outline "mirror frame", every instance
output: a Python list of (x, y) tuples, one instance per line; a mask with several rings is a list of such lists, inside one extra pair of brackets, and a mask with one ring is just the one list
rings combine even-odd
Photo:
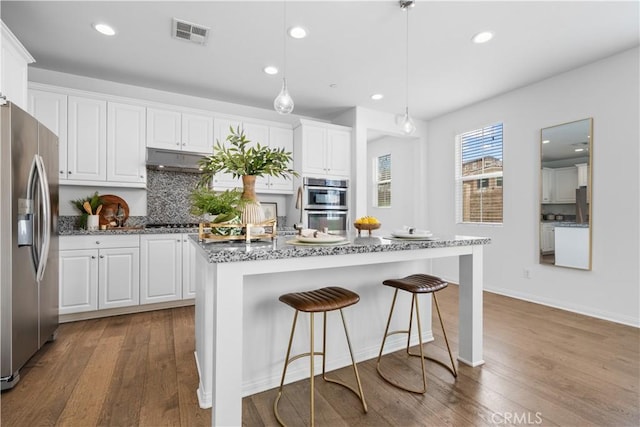
[[(592, 184), (593, 168), (593, 146), (594, 142), (593, 131), (593, 117), (587, 118), (564, 123), (543, 128), (540, 131), (540, 137), (539, 144), (540, 148), (539, 179), (539, 213), (538, 220), (539, 224), (538, 247), (539, 263), (543, 265), (557, 266), (584, 270), (592, 270), (592, 253), (593, 243), (592, 239), (593, 209), (593, 188)], [(550, 167), (545, 166), (544, 153), (545, 139), (545, 131), (565, 126), (577, 124), (588, 120), (587, 150), (588, 149), (587, 171), (586, 184), (587, 182), (586, 195), (587, 206), (586, 213), (588, 216), (588, 227), (587, 239), (588, 249), (586, 253), (587, 259), (586, 267), (575, 265), (556, 265), (555, 226), (554, 229), (554, 245), (552, 262), (548, 262), (552, 259), (543, 250), (543, 226), (545, 223), (545, 218), (544, 205), (555, 204), (572, 204), (569, 202), (564, 203), (553, 201), (545, 201), (545, 185), (549, 185), (549, 178), (544, 170)], [(582, 141), (578, 141), (573, 144), (582, 143)], [(576, 205), (576, 220), (578, 214)], [(573, 226), (577, 228), (586, 228), (579, 226)], [(579, 160), (574, 164), (581, 164)], [(577, 205), (578, 201), (572, 202)], [(554, 219), (549, 221), (558, 221)], [(584, 253), (580, 255), (584, 257)]]

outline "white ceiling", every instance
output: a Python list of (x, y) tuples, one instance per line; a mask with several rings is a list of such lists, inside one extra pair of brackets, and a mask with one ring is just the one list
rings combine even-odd
[[(1, 1), (0, 16), (36, 59), (36, 67), (165, 90), (269, 109), (281, 86), (281, 76), (267, 76), (261, 69), (270, 63), (282, 67), (283, 7), (282, 1), (140, 1), (66, 1)], [(414, 118), (428, 119), (639, 45), (639, 5), (638, 1), (564, 2), (546, 1), (530, 2), (436, 1), (418, 0), (410, 15), (409, 107)], [(396, 0), (380, 1), (287, 1), (287, 27), (299, 23), (310, 31), (306, 40), (287, 39), (289, 90), (297, 106), (293, 113), (327, 119), (357, 105), (383, 111), (403, 113), (405, 103), (405, 17)], [(212, 28), (208, 44), (203, 47), (170, 37), (173, 17)], [(101, 20), (115, 27), (118, 35), (108, 38), (95, 32), (90, 25)], [(470, 43), (471, 36), (484, 29), (495, 32), (494, 40), (482, 46)], [(369, 95), (379, 92), (386, 96), (382, 101), (372, 101)]]

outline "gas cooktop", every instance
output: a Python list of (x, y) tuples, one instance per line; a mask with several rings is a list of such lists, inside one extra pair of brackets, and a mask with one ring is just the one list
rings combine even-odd
[(149, 223), (151, 224), (146, 224), (145, 228), (198, 228), (200, 224), (196, 223)]

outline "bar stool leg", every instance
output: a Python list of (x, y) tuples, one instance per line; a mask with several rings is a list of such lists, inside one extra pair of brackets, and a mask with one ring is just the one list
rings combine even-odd
[(296, 309), (294, 316), (286, 355), (285, 359), (285, 363), (281, 380), (277, 395), (273, 406), (275, 415), (278, 422), (282, 425), (284, 424), (279, 415), (277, 408), (279, 401), (282, 395), (284, 381), (289, 362), (292, 344), (299, 311)]
[[(315, 415), (314, 406), (314, 361), (315, 357), (314, 348), (314, 313), (310, 311), (310, 376), (310, 409), (311, 427), (314, 427), (314, 413)], [(323, 358), (324, 360), (324, 353)]]
[(439, 318), (445, 341), (449, 355), (451, 363), (452, 371), (454, 377), (457, 377), (457, 372), (448, 340), (439, 307), (435, 293), (433, 293), (433, 297), (437, 312)]
[[(419, 306), (417, 298), (417, 294), (413, 294), (412, 299), (412, 306), (416, 305), (415, 306), (416, 314), (416, 320), (418, 327), (418, 337), (420, 353), (421, 367), (423, 386), (422, 390), (418, 393), (425, 393), (427, 389), (426, 377), (425, 362), (425, 357), (423, 347), (422, 336), (421, 321), (419, 311)], [(412, 354), (408, 352), (409, 355), (413, 355)]]

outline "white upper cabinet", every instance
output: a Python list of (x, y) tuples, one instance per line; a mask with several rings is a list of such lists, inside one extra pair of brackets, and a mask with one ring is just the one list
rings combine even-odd
[(555, 169), (554, 184), (554, 201), (557, 203), (575, 203), (576, 199), (576, 189), (578, 186), (578, 173), (576, 167), (568, 167), (564, 168), (559, 168)]
[(296, 155), (296, 168), (298, 172), (305, 176), (335, 178), (349, 178), (350, 174), (351, 130), (346, 127), (302, 120), (294, 133), (294, 148)]
[(213, 116), (182, 113), (178, 111), (168, 110), (153, 108), (147, 108), (147, 129), (146, 146), (157, 148), (211, 154), (214, 140), (213, 127)]
[(106, 181), (106, 132), (107, 102), (102, 100), (73, 96), (68, 97), (68, 139), (67, 162), (67, 178), (71, 180), (94, 181)]
[(185, 151), (209, 154), (213, 153), (214, 135), (213, 131), (214, 127), (214, 122), (212, 116), (207, 116), (191, 114), (182, 114), (182, 149)]
[[(287, 152), (293, 153), (293, 130), (291, 129), (274, 127), (270, 127), (269, 132), (269, 137), (270, 147), (275, 148), (282, 148)], [(293, 177), (286, 178), (280, 177), (275, 177), (268, 177), (267, 186), (268, 190), (283, 193), (293, 193)], [(288, 167), (293, 168), (293, 161), (291, 161)]]
[(145, 148), (145, 108), (138, 106), (119, 103), (109, 102), (107, 120), (108, 124), (107, 137), (107, 181), (114, 182), (146, 183)]
[(67, 162), (67, 95), (57, 93), (38, 90), (29, 90), (29, 113), (58, 136), (59, 142), (59, 180), (66, 180), (68, 171)]
[(152, 108), (147, 108), (147, 127), (146, 146), (150, 147), (174, 150), (181, 150), (182, 144), (181, 119), (181, 113), (175, 111), (163, 110)]
[(10, 101), (24, 110), (28, 110), (28, 97), (27, 93), (28, 79), (28, 64), (33, 63), (34, 59), (10, 30), (1, 20), (0, 22), (0, 39), (3, 43), (0, 43), (0, 94)]

